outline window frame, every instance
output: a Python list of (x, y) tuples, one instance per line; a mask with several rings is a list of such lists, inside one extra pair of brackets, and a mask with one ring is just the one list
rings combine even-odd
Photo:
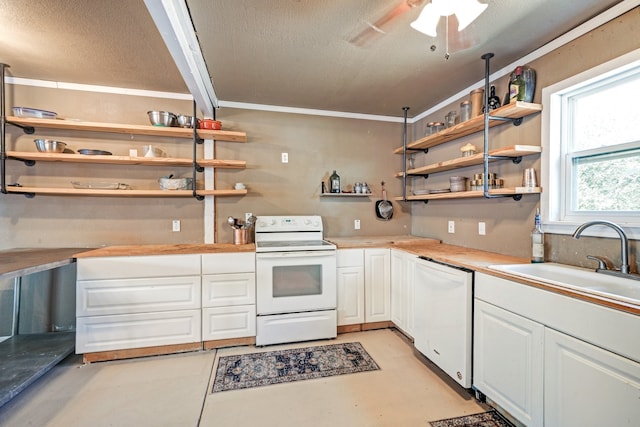
[[(579, 225), (587, 221), (604, 219), (615, 222), (625, 229), (630, 238), (636, 239), (640, 238), (640, 213), (619, 212), (615, 213), (588, 212), (572, 213), (567, 211), (568, 196), (572, 183), (565, 175), (571, 171), (566, 167), (569, 161), (561, 144), (562, 139), (567, 138), (571, 126), (563, 126), (563, 112), (567, 108), (565, 94), (576, 91), (587, 86), (600, 84), (603, 80), (640, 67), (640, 49), (633, 51), (542, 89), (542, 98), (544, 107), (542, 115), (541, 140), (542, 149), (541, 164), (541, 179), (543, 187), (541, 198), (541, 209), (544, 231), (556, 234), (572, 234)], [(607, 227), (590, 227), (585, 234), (608, 237), (614, 237), (618, 235)], [(637, 147), (639, 143), (635, 142), (627, 145)], [(596, 154), (599, 149), (589, 150)]]

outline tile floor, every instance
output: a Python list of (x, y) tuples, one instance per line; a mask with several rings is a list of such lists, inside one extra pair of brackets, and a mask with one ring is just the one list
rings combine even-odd
[(315, 343), (300, 343), (262, 348), (242, 347), (83, 365), (79, 356), (70, 356), (54, 369), (0, 409), (0, 426), (214, 426), (218, 427), (235, 426), (329, 426), (333, 427), (414, 426), (428, 426), (430, 421), (481, 412), (488, 408), (414, 352), (410, 343), (397, 331), (387, 329), (340, 335), (329, 343), (359, 341), (379, 365), (381, 370), (211, 394), (216, 356), (309, 346)]

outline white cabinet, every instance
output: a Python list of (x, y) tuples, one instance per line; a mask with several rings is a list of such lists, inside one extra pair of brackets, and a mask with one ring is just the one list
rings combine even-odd
[[(390, 248), (358, 248), (356, 249), (338, 249), (337, 254), (337, 278), (338, 326), (359, 325), (370, 323), (387, 322), (391, 321), (391, 287)], [(380, 327), (379, 324), (372, 327)]]
[(201, 338), (201, 300), (200, 255), (161, 255), (152, 256), (78, 258), (77, 262), (76, 311), (77, 321), (76, 342), (76, 354), (200, 342)]
[(544, 408), (546, 426), (578, 427), (591, 426), (623, 426), (640, 425), (640, 364), (548, 328), (545, 333), (545, 365)]
[(391, 259), (391, 320), (397, 328), (401, 329), (406, 334), (411, 337), (413, 336), (414, 322), (414, 280), (415, 268), (417, 256), (397, 249), (391, 249), (390, 255)]
[(255, 253), (234, 253), (202, 254), (202, 340), (206, 341), (250, 337), (256, 337), (256, 292), (255, 269)]
[(365, 323), (382, 322), (386, 322), (391, 320), (390, 305), (390, 284), (391, 280), (390, 269), (390, 249), (374, 248), (364, 248), (365, 284)]
[(474, 386), (527, 426), (543, 426), (543, 356), (544, 326), (518, 315), (476, 299), (474, 310)]
[(640, 316), (635, 315), (493, 276), (477, 273), (475, 283), (474, 361), (474, 387), (505, 409), (525, 425), (556, 427), (619, 425), (640, 425), (640, 343), (637, 332), (640, 328)]
[(364, 305), (365, 288), (364, 269), (364, 249), (339, 249), (337, 252), (337, 326), (351, 325), (364, 323)]

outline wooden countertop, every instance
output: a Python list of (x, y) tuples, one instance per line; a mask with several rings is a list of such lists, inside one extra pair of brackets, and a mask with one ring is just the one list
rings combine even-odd
[(441, 240), (407, 235), (390, 235), (386, 236), (342, 237), (325, 237), (325, 240), (332, 242), (340, 249), (355, 248), (379, 248), (392, 247), (393, 245), (404, 244), (410, 245), (435, 244), (439, 244)]
[(9, 279), (55, 268), (75, 262), (74, 261), (74, 254), (84, 249), (78, 248), (62, 248), (40, 249), (20, 248), (22, 249), (15, 249), (0, 251), (0, 279)]
[(241, 245), (227, 244), (179, 244), (157, 245), (134, 245), (112, 246), (86, 251), (79, 252), (73, 255), (77, 258), (123, 256), (169, 255), (184, 254), (219, 253), (230, 253), (251, 252), (255, 252), (255, 243)]
[(605, 306), (636, 315), (640, 315), (640, 305), (630, 304), (582, 292), (529, 279), (516, 275), (490, 269), (487, 266), (498, 264), (525, 264), (531, 261), (527, 258), (517, 257), (441, 243), (438, 240), (413, 236), (388, 236), (368, 237), (326, 238), (337, 245), (338, 249), (378, 247), (385, 247), (399, 249), (420, 256), (431, 258), (435, 260), (457, 266), (464, 267), (479, 272), (524, 284), (589, 302)]

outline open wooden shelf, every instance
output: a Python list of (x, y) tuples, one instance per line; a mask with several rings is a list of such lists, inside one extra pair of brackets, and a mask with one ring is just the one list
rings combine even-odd
[[(456, 139), (482, 131), (484, 128), (484, 115), (479, 115), (469, 120), (443, 130), (435, 134), (426, 136), (407, 144), (407, 150), (416, 150), (425, 149), (446, 143)], [(542, 111), (542, 105), (517, 101), (498, 108), (491, 112), (491, 117), (495, 117), (515, 119), (528, 116)], [(500, 120), (489, 120), (489, 127), (499, 126), (511, 122)], [(394, 150), (395, 154), (403, 154), (403, 146)]]
[[(484, 160), (484, 153), (478, 153), (471, 156), (458, 158), (436, 163), (413, 169), (407, 170), (407, 176), (419, 176), (456, 169), (483, 164)], [(522, 145), (515, 145), (507, 147), (488, 151), (490, 156), (499, 156), (515, 158), (522, 156), (537, 154), (541, 153), (542, 149), (540, 146)], [(403, 177), (403, 172), (399, 172), (394, 176), (399, 177)], [(491, 163), (499, 159), (490, 159)]]
[[(113, 197), (158, 197), (162, 198), (181, 197), (193, 197), (193, 190), (134, 190), (136, 189), (120, 190), (86, 189), (62, 188), (55, 188), (16, 186), (7, 186), (6, 188), (8, 193), (21, 194), (49, 195), (56, 196), (90, 196)], [(247, 194), (247, 189), (242, 190), (228, 189), (204, 190), (197, 189), (196, 194), (202, 196), (242, 196)]]
[[(141, 125), (121, 124), (94, 122), (79, 121), (55, 119), (43, 119), (8, 116), (5, 121), (25, 126), (31, 126), (35, 128), (62, 129), (77, 131), (86, 131), (108, 133), (158, 136), (163, 137), (189, 139), (193, 139), (193, 129), (187, 128)], [(202, 139), (211, 139), (219, 141), (236, 142), (247, 142), (246, 132), (218, 130), (211, 130), (197, 129), (197, 135)]]
[[(193, 165), (192, 159), (186, 158), (154, 157), (139, 157), (104, 155), (87, 155), (77, 154), (55, 153), (27, 152), (7, 151), (7, 157), (18, 160), (24, 160), (54, 162), (84, 163), (103, 164), (137, 165), (156, 166), (184, 166), (189, 167)], [(246, 167), (246, 161), (234, 160), (202, 159), (197, 159), (197, 164), (203, 167), (226, 168), (242, 169)]]
[[(452, 199), (475, 198), (480, 198), (484, 197), (484, 191), (465, 191), (461, 192), (454, 192), (431, 194), (407, 196), (406, 201), (422, 201), (433, 200)], [(513, 187), (509, 188), (492, 189), (488, 191), (490, 195), (499, 195), (510, 196), (530, 194), (538, 194), (542, 192), (542, 187)], [(403, 201), (403, 197), (396, 197), (392, 200), (399, 201)]]
[(367, 197), (371, 196), (371, 193), (321, 193), (320, 196), (323, 197)]

